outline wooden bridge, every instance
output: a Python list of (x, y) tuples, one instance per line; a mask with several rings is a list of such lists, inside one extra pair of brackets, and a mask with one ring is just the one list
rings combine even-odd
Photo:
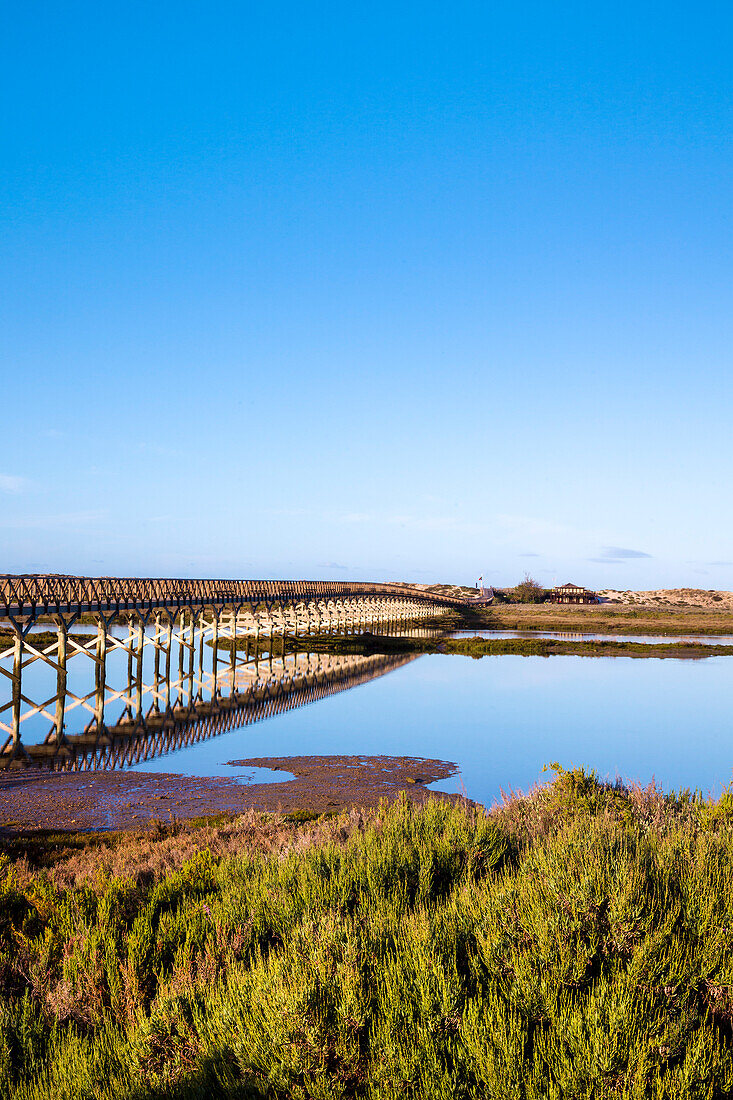
[(42, 615), (79, 615), (85, 613), (120, 613), (124, 611), (150, 612), (158, 609), (173, 611), (191, 608), (203, 608), (295, 606), (314, 602), (374, 600), (438, 609), (465, 605), (466, 600), (427, 593), (409, 586), (389, 583), (186, 579), (88, 577), (53, 575), (0, 575), (0, 618), (11, 620)]
[[(248, 678), (248, 698), (259, 698), (273, 683), (292, 684), (285, 654), (286, 636), (407, 628), (469, 602), (397, 584), (342, 582), (93, 578), (50, 575), (0, 575), (0, 680), (6, 687), (5, 699), (0, 693), (0, 732), (7, 736), (0, 748), (0, 767), (22, 767), (51, 761), (54, 766), (80, 766), (80, 761), (129, 755), (130, 744), (164, 738), (192, 719), (192, 709), (208, 719), (232, 711), (222, 700), (239, 696), (238, 682)], [(275, 679), (278, 658), (283, 666)]]

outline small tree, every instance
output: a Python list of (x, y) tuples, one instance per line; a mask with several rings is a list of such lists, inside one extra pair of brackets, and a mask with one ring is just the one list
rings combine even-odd
[(521, 603), (540, 603), (544, 601), (545, 593), (544, 587), (526, 572), (523, 581), (514, 588), (513, 593), (514, 601)]

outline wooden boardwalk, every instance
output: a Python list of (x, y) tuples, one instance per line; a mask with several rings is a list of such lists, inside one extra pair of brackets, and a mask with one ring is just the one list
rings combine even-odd
[[(259, 684), (263, 652), (269, 663), (269, 683), (278, 651), (284, 655), (286, 637), (322, 633), (358, 633), (370, 629), (403, 631), (408, 626), (468, 605), (473, 601), (422, 591), (406, 585), (354, 582), (92, 578), (52, 575), (1, 575), (0, 580), (0, 685), (0, 737), (0, 767), (26, 767), (48, 761), (82, 761), (111, 745), (121, 752), (140, 736), (168, 739), (172, 727), (188, 719), (178, 711), (194, 705), (221, 715), (227, 711), (221, 685), (227, 677), (233, 697), (243, 673)], [(284, 697), (292, 688), (283, 686), (274, 690)], [(38, 722), (46, 722), (44, 736), (38, 736)], [(291, 683), (284, 670), (283, 685)], [(22, 735), (33, 727), (33, 736)]]

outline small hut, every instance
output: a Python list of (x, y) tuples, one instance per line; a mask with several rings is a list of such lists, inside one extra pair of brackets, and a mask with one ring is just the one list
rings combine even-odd
[(596, 592), (589, 590), (584, 587), (569, 582), (552, 590), (551, 602), (555, 603), (572, 604), (589, 604), (598, 602), (598, 596)]

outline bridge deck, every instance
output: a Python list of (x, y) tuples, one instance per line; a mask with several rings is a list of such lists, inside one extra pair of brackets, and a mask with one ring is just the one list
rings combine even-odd
[(467, 600), (424, 592), (410, 586), (393, 583), (139, 578), (89, 577), (54, 575), (0, 575), (0, 617), (11, 618), (55, 614), (110, 613), (162, 609), (177, 610), (190, 607), (222, 607), (342, 599), (379, 598), (390, 600), (410, 600), (422, 605), (432, 604), (438, 607), (465, 606)]

